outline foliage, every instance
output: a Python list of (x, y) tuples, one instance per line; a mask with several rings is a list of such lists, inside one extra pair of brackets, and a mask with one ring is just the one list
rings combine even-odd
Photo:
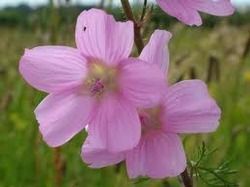
[(208, 166), (208, 161), (214, 152), (219, 151), (219, 149), (216, 149), (209, 151), (206, 146), (204, 142), (203, 142), (201, 146), (198, 149), (198, 151), (196, 161), (191, 160), (189, 166), (190, 164), (191, 170), (191, 176), (196, 177), (196, 178), (201, 180), (206, 184), (210, 186), (229, 186), (227, 187), (234, 186), (239, 186), (234, 182), (232, 182), (226, 179), (229, 177), (234, 177), (233, 174), (237, 173), (237, 171), (230, 169), (230, 163), (232, 163), (228, 160), (224, 161), (217, 166), (215, 167)]

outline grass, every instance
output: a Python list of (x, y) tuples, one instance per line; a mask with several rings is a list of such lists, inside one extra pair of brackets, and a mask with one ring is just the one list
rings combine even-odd
[[(171, 60), (169, 77), (171, 84), (182, 79), (197, 78), (207, 81), (208, 74), (213, 78), (208, 84), (211, 93), (217, 100), (223, 112), (222, 118), (219, 129), (215, 133), (204, 135), (191, 135), (183, 136), (184, 145), (189, 159), (194, 158), (199, 145), (204, 141), (209, 148), (218, 148), (217, 152), (210, 156), (206, 164), (211, 168), (226, 160), (231, 160), (230, 167), (238, 171), (237, 175), (233, 175), (229, 178), (235, 180), (240, 186), (247, 187), (250, 182), (250, 148), (250, 109), (250, 55), (242, 56), (249, 36), (249, 25), (238, 28), (223, 24), (211, 30), (184, 27), (178, 24), (170, 28), (174, 35), (170, 45)], [(33, 89), (24, 82), (18, 72), (18, 62), (25, 47), (30, 48), (38, 45), (49, 44), (49, 34), (38, 29), (34, 31), (17, 28), (0, 28), (1, 41), (0, 46), (0, 187), (46, 187), (55, 186), (54, 182), (53, 149), (49, 148), (41, 139), (33, 112), (36, 106), (45, 95)], [(88, 168), (81, 160), (79, 154), (85, 135), (83, 132), (61, 148), (62, 158), (64, 165), (62, 186), (107, 187), (146, 187), (181, 186), (176, 178), (165, 181), (153, 180), (129, 181), (123, 166), (118, 172), (116, 167), (110, 167), (96, 170)], [(73, 27), (57, 31), (57, 44), (74, 46), (73, 33)], [(217, 64), (213, 71), (208, 72), (210, 64)], [(197, 186), (208, 186), (198, 179)], [(215, 76), (217, 71), (220, 78)], [(216, 60), (212, 62), (211, 58)]]

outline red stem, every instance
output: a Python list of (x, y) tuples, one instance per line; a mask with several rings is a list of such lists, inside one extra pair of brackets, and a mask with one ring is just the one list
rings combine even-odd
[(193, 187), (193, 184), (192, 179), (189, 174), (187, 168), (181, 173), (181, 176), (183, 183), (185, 187)]
[(63, 164), (64, 166), (63, 161), (61, 156), (61, 152), (60, 148), (55, 148), (54, 151), (54, 163), (55, 179), (54, 177), (55, 185), (56, 187), (60, 187), (62, 182), (63, 170)]
[(130, 4), (128, 0), (121, 0), (122, 6), (125, 13), (128, 19), (132, 21), (134, 24), (134, 31), (135, 39), (134, 37), (135, 44), (137, 48), (139, 54), (140, 54), (144, 47), (144, 45), (141, 33), (141, 27), (137, 22), (134, 17)]

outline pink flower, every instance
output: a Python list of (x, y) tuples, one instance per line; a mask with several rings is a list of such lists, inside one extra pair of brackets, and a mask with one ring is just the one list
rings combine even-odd
[[(142, 135), (139, 144), (131, 150), (118, 153), (113, 153), (107, 150), (95, 146), (90, 134), (87, 138), (82, 149), (82, 157), (84, 161), (94, 168), (104, 167), (125, 160), (129, 177), (134, 178), (141, 176), (147, 176), (153, 178), (162, 178), (176, 176), (180, 174), (186, 168), (186, 160), (184, 150), (180, 138), (178, 134), (183, 133), (205, 133), (215, 131), (218, 126), (218, 122), (220, 117), (220, 110), (215, 101), (209, 96), (206, 85), (201, 80), (186, 80), (173, 85), (166, 89), (165, 93), (159, 105), (150, 109), (140, 109), (139, 111), (142, 128)], [(169, 32), (157, 30), (152, 36), (149, 43), (142, 52), (140, 58), (146, 61), (153, 62), (161, 67), (162, 71), (166, 72), (168, 65), (168, 53), (165, 52), (165, 45), (169, 40), (171, 36)]]
[(34, 87), (49, 94), (39, 105), (35, 110), (35, 114), (39, 124), (39, 128), (45, 141), (51, 146), (60, 146), (68, 141), (88, 124), (89, 126), (89, 132), (95, 140), (95, 144), (110, 151), (122, 151), (130, 149), (137, 145), (141, 134), (141, 126), (136, 107), (151, 107), (157, 104), (165, 88), (164, 75), (157, 66), (144, 63), (142, 60), (129, 58), (130, 53), (133, 45), (133, 23), (129, 21), (127, 22), (116, 22), (113, 17), (100, 10), (94, 9), (87, 11), (83, 11), (78, 18), (76, 28), (76, 41), (77, 49), (69, 47), (59, 46), (47, 46), (37, 47), (30, 50), (26, 50), (20, 62), (20, 71), (26, 81)]
[(235, 10), (231, 3), (230, 4), (230, 0), (156, 0), (160, 7), (168, 14), (172, 16), (177, 18), (180, 21), (188, 25), (195, 25), (200, 26), (202, 23), (201, 17), (199, 13), (200, 12), (204, 12), (212, 15), (219, 16), (227, 16), (233, 14), (234, 10)]

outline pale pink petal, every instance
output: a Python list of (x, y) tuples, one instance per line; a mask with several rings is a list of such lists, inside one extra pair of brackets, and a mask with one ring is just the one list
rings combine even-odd
[(135, 178), (141, 176), (148, 176), (146, 177), (161, 179), (167, 177), (173, 177), (178, 175), (183, 172), (186, 167), (186, 160), (185, 155), (181, 141), (178, 135), (170, 133), (165, 133), (161, 131), (155, 131), (143, 138), (142, 139), (137, 147), (127, 153), (126, 158), (126, 162), (129, 178)]
[(76, 31), (76, 41), (77, 47), (83, 55), (89, 58), (102, 60), (105, 63), (113, 65), (119, 63), (119, 61), (129, 56), (133, 46), (133, 41), (134, 37), (133, 30), (133, 24), (131, 21), (123, 22), (116, 22), (113, 16), (106, 14), (104, 11), (96, 9), (91, 9), (81, 13), (77, 20)]
[(112, 94), (108, 94), (110, 95), (103, 96), (102, 100), (99, 101), (98, 105), (92, 115), (92, 121), (90, 122), (88, 131), (90, 136), (90, 139), (93, 143), (95, 147), (106, 149), (111, 152), (119, 152), (127, 150), (132, 148), (136, 146), (139, 141), (141, 132), (140, 121), (137, 112), (136, 108), (122, 96)]
[(201, 18), (198, 12), (195, 8), (190, 7), (186, 0), (156, 0), (160, 7), (168, 14), (172, 16), (177, 18), (180, 21), (188, 25), (194, 25), (199, 26), (203, 23), (202, 22)]
[(156, 105), (160, 100), (166, 88), (165, 77), (164, 73), (160, 69), (157, 65), (154, 64), (152, 65), (140, 60), (134, 59), (128, 59), (123, 63), (127, 65), (125, 65), (121, 68), (120, 79), (121, 90), (124, 95), (134, 104), (139, 107), (152, 107)]
[(39, 128), (42, 134), (43, 138), (47, 144), (53, 147), (59, 146), (65, 143), (70, 140), (73, 136), (84, 128), (87, 123), (89, 119), (90, 114), (94, 105), (92, 98), (68, 91), (61, 93), (55, 94), (51, 94), (44, 99), (35, 110), (36, 117), (39, 123)]
[(172, 35), (171, 33), (163, 30), (156, 30), (152, 35), (148, 44), (146, 45), (141, 53), (139, 58), (150, 64), (155, 64), (160, 67), (161, 70), (165, 73), (167, 72), (169, 63), (169, 58), (168, 43)]
[(170, 87), (164, 101), (165, 108), (164, 112), (162, 116), (163, 117), (165, 126), (164, 127), (168, 132), (183, 133), (190, 133), (211, 132), (216, 130), (219, 124), (220, 114), (220, 109), (216, 103), (209, 95), (206, 85), (202, 81), (198, 80), (185, 80), (187, 81), (182, 81)]
[(89, 164), (90, 167), (95, 168), (100, 168), (116, 164), (122, 161), (125, 157), (124, 153), (112, 153), (104, 149), (102, 149), (94, 147), (94, 144), (90, 142), (88, 136), (83, 145), (81, 154), (82, 158), (85, 163)]
[(189, 5), (191, 7), (200, 11), (210, 14), (218, 16), (227, 16), (233, 14), (235, 10), (231, 3), (230, 4), (230, 0), (186, 0), (186, 1)]
[(86, 61), (80, 54), (77, 49), (72, 48), (68, 47), (56, 46), (43, 46), (25, 50), (25, 53), (20, 60), (19, 69), (22, 75), (27, 82), (31, 85), (37, 89), (50, 93), (59, 91), (75, 87), (81, 84), (83, 80), (86, 75)]

